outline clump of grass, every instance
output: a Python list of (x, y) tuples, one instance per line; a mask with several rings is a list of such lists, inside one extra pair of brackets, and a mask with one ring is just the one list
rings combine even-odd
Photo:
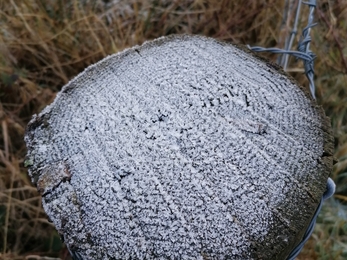
[[(49, 223), (41, 206), (40, 197), (28, 178), (22, 161), (26, 153), (23, 137), (26, 125), (32, 114), (40, 112), (46, 105), (52, 102), (58, 90), (72, 78), (91, 64), (110, 54), (157, 37), (175, 33), (188, 33), (205, 35), (232, 42), (269, 47), (283, 47), (283, 40), (288, 31), (288, 26), (293, 19), (293, 15), (289, 14), (282, 27), (284, 1), (268, 0), (251, 1), (235, 0), (178, 0), (174, 1), (160, 0), (132, 0), (126, 1), (98, 0), (48, 0), (11, 0), (0, 2), (0, 177), (0, 242), (1, 258), (21, 259), (29, 255), (59, 257), (67, 260), (68, 253), (61, 243), (53, 226)], [(318, 100), (331, 118), (336, 142), (336, 156), (339, 161), (335, 168), (333, 176), (338, 185), (338, 198), (340, 202), (332, 201), (325, 206), (313, 237), (306, 247), (299, 259), (342, 259), (346, 254), (344, 243), (346, 243), (346, 218), (340, 214), (344, 209), (342, 202), (347, 201), (347, 186), (343, 186), (347, 181), (347, 139), (346, 60), (347, 46), (346, 39), (347, 23), (346, 19), (347, 3), (342, 0), (331, 1), (323, 0), (319, 2), (317, 14), (319, 25), (312, 32), (312, 49), (317, 54), (316, 71), (316, 80)], [(302, 66), (291, 59), (290, 71), (302, 84), (307, 85)], [(307, 10), (304, 11), (298, 27), (303, 28), (307, 21)], [(275, 60), (276, 56), (269, 53), (268, 58)]]

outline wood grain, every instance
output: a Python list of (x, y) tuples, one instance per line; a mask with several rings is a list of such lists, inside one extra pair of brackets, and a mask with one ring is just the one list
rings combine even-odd
[(32, 119), (27, 128), (25, 139), (28, 148), (29, 174), (43, 196), (43, 207), (70, 250), (82, 259), (284, 259), (301, 239), (325, 189), (327, 179), (331, 171), (333, 141), (329, 122), (322, 109), (310, 97), (309, 93), (275, 65), (256, 56), (244, 48), (204, 37), (183, 35), (164, 37), (110, 56), (89, 67), (65, 86), (52, 103)]

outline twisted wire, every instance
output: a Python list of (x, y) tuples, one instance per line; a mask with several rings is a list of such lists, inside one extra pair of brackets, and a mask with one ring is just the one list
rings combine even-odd
[[(309, 5), (310, 9), (309, 17), (307, 26), (303, 30), (301, 38), (298, 44), (297, 52), (290, 50), (293, 37), (296, 33), (296, 29), (295, 27), (291, 33), (290, 42), (287, 46), (289, 49), (270, 48), (266, 48), (258, 46), (253, 46), (255, 47), (248, 46), (249, 49), (256, 52), (270, 52), (278, 54), (288, 54), (300, 59), (304, 62), (305, 73), (309, 81), (309, 86), (312, 97), (316, 99), (315, 93), (314, 74), (314, 60), (316, 57), (315, 55), (309, 48), (311, 40), (310, 34), (311, 28), (317, 24), (313, 22), (314, 16), (314, 12), (316, 5), (316, 0), (309, 0), (309, 2), (302, 2), (300, 1), (297, 9), (297, 13), (295, 21), (295, 25), (296, 27), (298, 17), (299, 17), (298, 13), (300, 12), (300, 7), (301, 3)], [(286, 69), (287, 63), (284, 63)]]
[(324, 201), (331, 197), (334, 194), (336, 186), (334, 182), (331, 178), (328, 178), (326, 190), (321, 199), (319, 204), (305, 233), (302, 240), (292, 251), (288, 257), (287, 260), (295, 260), (295, 259), (299, 254), (303, 248), (305, 244), (309, 239), (313, 232), (316, 221), (318, 216), (320, 212)]
[[(285, 50), (290, 50), (292, 47), (294, 39), (297, 33), (297, 31), (298, 23), (300, 15), (301, 5), (302, 0), (299, 0), (296, 13), (293, 27), (288, 40), (285, 45)], [(286, 70), (288, 65), (288, 61), (289, 55), (287, 54), (285, 55), (281, 55), (280, 63), (279, 64), (283, 66), (284, 70)], [(287, 1), (289, 0), (285, 0)]]

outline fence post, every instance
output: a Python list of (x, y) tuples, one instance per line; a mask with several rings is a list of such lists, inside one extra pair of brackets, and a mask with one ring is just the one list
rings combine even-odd
[(108, 57), (87, 69), (64, 87), (53, 103), (32, 119), (28, 126), (25, 139), (28, 149), (26, 163), (29, 167), (29, 174), (41, 193), (45, 210), (76, 259), (284, 259), (301, 240), (319, 204), (332, 168), (333, 140), (329, 121), (306, 89), (299, 85), (278, 66), (255, 55), (247, 49), (204, 37), (184, 35), (161, 38)]

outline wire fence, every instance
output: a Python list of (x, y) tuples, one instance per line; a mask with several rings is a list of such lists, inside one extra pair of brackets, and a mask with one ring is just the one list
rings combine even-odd
[[(314, 61), (316, 57), (314, 53), (310, 50), (310, 46), (311, 38), (310, 36), (311, 28), (317, 24), (313, 23), (314, 17), (314, 13), (316, 6), (316, 0), (309, 0), (309, 2), (302, 2), (302, 0), (299, 0), (298, 6), (296, 12), (294, 24), (292, 31), (290, 32), (290, 36), (285, 45), (285, 49), (273, 48), (265, 48), (257, 46), (253, 47), (248, 46), (252, 51), (259, 52), (270, 52), (284, 55), (284, 59), (280, 60), (279, 64), (286, 70), (288, 65), (288, 58), (290, 54), (298, 59), (302, 59), (304, 63), (305, 73), (309, 81), (309, 86), (312, 97), (316, 99), (315, 93), (314, 76)], [(301, 38), (298, 44), (297, 51), (291, 50), (295, 36), (297, 33), (297, 27), (300, 16), (301, 7), (302, 3), (308, 5), (310, 9), (307, 26), (303, 30)]]
[[(316, 0), (310, 0), (306, 2), (299, 0), (297, 8), (293, 27), (283, 49), (275, 48), (252, 47), (248, 46), (252, 51), (259, 52), (269, 52), (283, 55), (278, 59), (278, 63), (286, 70), (288, 65), (289, 54), (303, 61), (304, 65), (305, 73), (308, 79), (310, 91), (313, 99), (316, 99), (315, 93), (314, 74), (314, 61), (316, 56), (310, 49), (311, 38), (310, 35), (311, 29), (317, 24), (313, 22), (314, 20), (314, 14), (317, 4)], [(293, 260), (297, 257), (312, 234), (313, 232), (316, 221), (322, 207), (323, 202), (334, 194), (336, 185), (331, 178), (328, 178), (326, 191), (323, 195), (312, 219), (306, 231), (302, 240), (294, 249), (288, 257), (287, 260)], [(297, 32), (297, 28), (302, 4), (309, 6), (309, 13), (307, 26), (303, 29), (301, 37), (298, 43), (298, 46), (296, 51), (291, 50)], [(286, 8), (288, 8), (288, 0), (286, 3)]]

